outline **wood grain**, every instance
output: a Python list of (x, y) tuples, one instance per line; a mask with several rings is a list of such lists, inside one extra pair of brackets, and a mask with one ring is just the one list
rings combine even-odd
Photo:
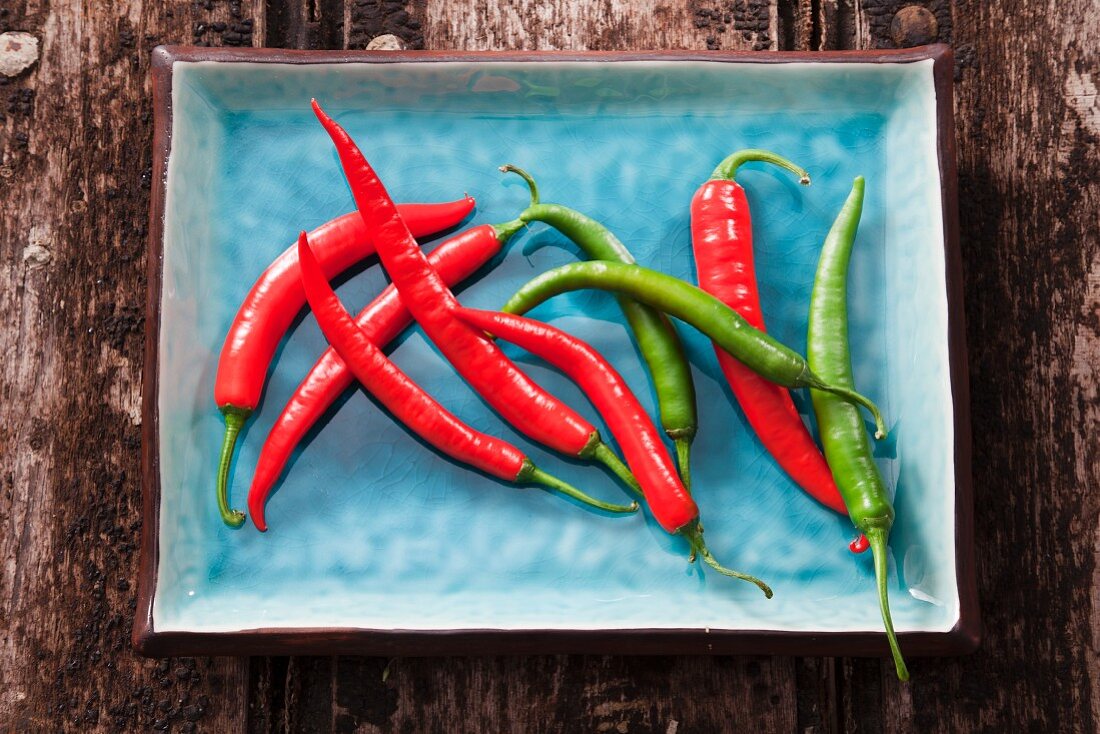
[(385, 659), (377, 658), (269, 658), (254, 662), (251, 700), (267, 702), (254, 710), (250, 732), (288, 731), (351, 732), (401, 731), (478, 733), (493, 731), (566, 733), (573, 732), (697, 731), (701, 732), (794, 731), (798, 706), (792, 697), (793, 663), (788, 659), (661, 657), (542, 656), (538, 657)]
[(40, 39), (41, 58), (30, 71), (0, 86), (0, 296), (4, 317), (0, 320), (2, 461), (0, 615), (0, 731), (132, 731), (170, 725), (183, 732), (199, 725), (229, 733), (242, 727), (246, 662), (235, 659), (144, 661), (130, 651), (129, 631), (134, 605), (139, 499), (139, 435), (145, 240), (150, 162), (148, 52), (160, 38), (231, 41), (232, 24), (245, 22), (224, 2), (207, 12), (201, 5), (121, 1), (95, 13), (77, 3), (14, 2), (0, 9), (0, 30), (28, 30)]
[[(28, 30), (40, 39), (41, 59), (16, 79), (0, 78), (0, 476), (0, 731), (471, 731), (598, 732), (1095, 731), (1100, 724), (1100, 480), (1100, 240), (1100, 101), (1100, 9), (1090, 0), (913, 0), (636, 0), (520, 0), (498, 4), (480, 0), (125, 0), (113, 3), (9, 0), (0, 9), (0, 30)], [(141, 335), (150, 136), (148, 54), (155, 43), (361, 48), (380, 33), (398, 34), (410, 48), (882, 48), (929, 36), (955, 45), (961, 204), (971, 365), (978, 567), (985, 631), (982, 650), (970, 658), (913, 660), (913, 684), (901, 687), (882, 661), (853, 659), (538, 657), (383, 660), (371, 657), (140, 660), (129, 648), (136, 566)]]
[(765, 0), (740, 0), (736, 3), (708, 0), (521, 0), (509, 3), (495, 3), (482, 0), (428, 0), (416, 18), (423, 23), (425, 47), (434, 49), (615, 50), (646, 49), (777, 49), (778, 35), (778, 4)]

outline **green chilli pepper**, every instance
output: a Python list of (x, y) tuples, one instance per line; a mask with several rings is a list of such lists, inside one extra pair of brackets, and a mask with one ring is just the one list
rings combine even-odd
[[(899, 648), (892, 623), (887, 592), (887, 542), (895, 514), (885, 483), (874, 462), (872, 446), (858, 410), (831, 394), (811, 389), (811, 396), (825, 454), (838, 488), (854, 524), (869, 540), (873, 555), (881, 613), (899, 679), (908, 680), (909, 674)], [(861, 215), (864, 193), (864, 178), (856, 177), (850, 193), (825, 240), (816, 272), (809, 310), (807, 356), (811, 369), (822, 378), (848, 389), (854, 389), (849, 342), (847, 308), (847, 277), (851, 252)]]
[(715, 297), (697, 287), (672, 276), (640, 266), (602, 261), (591, 261), (568, 264), (546, 272), (528, 282), (501, 309), (510, 313), (523, 314), (552, 297), (561, 293), (588, 288), (611, 291), (641, 302), (692, 325), (720, 347), (765, 379), (788, 388), (810, 387), (836, 394), (845, 400), (864, 406), (875, 419), (878, 438), (886, 435), (885, 426), (876, 404), (850, 388), (826, 382), (814, 373), (803, 357), (771, 336), (753, 327), (735, 311)]
[[(651, 377), (656, 394), (662, 428), (675, 444), (680, 474), (685, 486), (690, 490), (690, 446), (697, 430), (695, 391), (689, 362), (682, 343), (671, 321), (663, 314), (630, 298), (620, 297), (618, 301)], [(599, 222), (564, 205), (540, 203), (537, 184), (527, 172), (513, 165), (500, 166), (501, 172), (514, 172), (525, 180), (531, 191), (531, 204), (519, 217), (523, 222), (539, 221), (554, 227), (578, 246), (592, 259), (629, 264), (634, 264), (635, 260), (627, 248), (612, 232)]]

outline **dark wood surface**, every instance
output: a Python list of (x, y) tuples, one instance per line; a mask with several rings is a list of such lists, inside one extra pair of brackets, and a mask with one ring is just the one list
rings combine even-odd
[[(14, 78), (0, 77), (0, 560), (0, 731), (108, 731), (573, 732), (1094, 731), (1100, 723), (1100, 461), (1096, 445), (1100, 416), (1100, 100), (1100, 6), (1086, 0), (893, 2), (886, 0), (563, 0), (380, 2), (376, 0), (6, 0), (0, 7), (0, 31), (28, 31), (40, 41), (38, 62)], [(398, 659), (343, 657), (141, 659), (129, 649), (140, 529), (140, 413), (146, 222), (151, 164), (149, 52), (158, 43), (360, 48), (383, 33), (394, 33), (415, 49), (876, 48), (941, 40), (955, 46), (962, 241), (971, 372), (977, 565), (984, 629), (982, 649), (971, 657), (912, 660), (913, 683), (899, 685), (888, 662), (845, 658), (537, 657)]]

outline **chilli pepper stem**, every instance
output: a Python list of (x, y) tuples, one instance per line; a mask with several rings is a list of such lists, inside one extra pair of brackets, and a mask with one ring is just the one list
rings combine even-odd
[(537, 184), (531, 175), (524, 170), (512, 164), (506, 164), (499, 167), (499, 171), (503, 173), (512, 172), (520, 176), (528, 185), (530, 192), (530, 202), (529, 206), (534, 206), (540, 203), (540, 197)]
[(636, 500), (629, 505), (613, 504), (596, 499), (567, 483), (543, 471), (528, 460), (526, 460), (515, 482), (528, 482), (541, 485), (574, 499), (588, 506), (614, 513), (625, 514), (636, 512), (640, 508), (639, 504)]
[(884, 420), (876, 404), (868, 398), (853, 390), (839, 386), (826, 383), (816, 376), (811, 374), (807, 379), (808, 387), (835, 394), (849, 402), (861, 405), (871, 413), (876, 425), (875, 438), (880, 440), (886, 437), (887, 431)]
[(869, 529), (865, 534), (870, 544), (873, 556), (881, 613), (898, 677), (901, 681), (908, 681), (910, 677), (895, 634), (889, 605), (887, 583), (888, 576), (887, 553), (887, 533), (884, 529), (875, 528)]
[(494, 231), (498, 240), (504, 242), (508, 240), (521, 229), (527, 226), (527, 223), (522, 220), (517, 218), (508, 222), (504, 223), (490, 225)]
[(240, 432), (252, 411), (232, 406), (224, 406), (222, 410), (225, 422), (225, 430), (220, 454), (217, 481), (217, 498), (218, 508), (223, 522), (230, 527), (241, 527), (246, 517), (245, 513), (229, 508), (228, 493), (229, 472), (234, 452), (235, 444)]
[(701, 557), (705, 563), (722, 575), (746, 581), (755, 585), (764, 593), (765, 597), (769, 599), (773, 597), (773, 592), (769, 585), (754, 576), (733, 570), (721, 565), (711, 554), (704, 541), (701, 526), (696, 522), (686, 527), (681, 531), (688, 541), (691, 547), (691, 559)]
[(614, 451), (605, 443), (601, 441), (592, 448), (591, 457), (605, 465), (617, 478), (621, 480), (634, 495), (645, 498), (638, 481), (630, 470)]
[(740, 166), (747, 162), (761, 162), (773, 164), (789, 171), (799, 176), (799, 183), (808, 186), (811, 182), (808, 172), (787, 159), (769, 151), (760, 149), (744, 149), (731, 154), (718, 165), (711, 175), (711, 180), (732, 180)]
[(691, 442), (691, 438), (687, 437), (682, 437), (674, 439), (674, 444), (676, 452), (679, 474), (686, 489), (690, 492), (691, 488), (690, 458)]

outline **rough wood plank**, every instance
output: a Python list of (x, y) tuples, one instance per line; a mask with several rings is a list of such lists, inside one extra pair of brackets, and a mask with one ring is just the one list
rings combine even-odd
[(872, 49), (879, 48), (902, 48), (938, 42), (953, 43), (953, 6), (968, 4), (964, 1), (953, 4), (951, 0), (919, 0), (915, 2), (894, 0), (855, 0), (853, 16), (856, 48)]
[(791, 659), (653, 657), (649, 658), (545, 656), (525, 658), (482, 658), (400, 659), (388, 663), (389, 676), (382, 682), (383, 661), (341, 659), (336, 694), (335, 732), (490, 732), (681, 732), (793, 731), (796, 723), (791, 681), (793, 677)]
[(837, 699), (836, 658), (800, 658), (795, 660), (797, 703), (797, 725), (796, 730), (802, 734), (835, 734), (840, 731), (839, 709)]
[(0, 465), (4, 466), (0, 496), (0, 560), (0, 731), (131, 731), (171, 726), (177, 731), (237, 731), (245, 691), (241, 661), (180, 659), (158, 662), (138, 658), (130, 649), (129, 634), (135, 602), (136, 549), (140, 527), (139, 439), (146, 228), (150, 163), (149, 51), (158, 40), (217, 42), (245, 41), (245, 18), (235, 16), (232, 2), (207, 10), (199, 3), (121, 1), (111, 4), (14, 0), (0, 8), (0, 30), (28, 30), (40, 40), (41, 57), (35, 67), (13, 80), (0, 79), (0, 308), (6, 317), (0, 321)]
[(347, 33), (345, 41), (346, 47), (354, 49), (363, 49), (376, 37), (389, 34), (398, 37), (407, 49), (425, 49), (422, 27), (424, 15), (424, 0), (407, 3), (402, 0), (346, 0)]
[(644, 658), (561, 656), (485, 658), (389, 659), (345, 656), (337, 658), (257, 658), (253, 660), (249, 731), (253, 734), (289, 731), (334, 732), (574, 732), (678, 731), (689, 732), (792, 731), (835, 732), (830, 669), (808, 665), (806, 701), (794, 701), (795, 662), (788, 658)]
[[(249, 734), (266, 734), (270, 732), (308, 731), (317, 733), (333, 731), (334, 717), (333, 687), (336, 680), (345, 678), (346, 674), (339, 669), (337, 657), (266, 657), (252, 658), (248, 730)], [(372, 658), (360, 658), (365, 661), (379, 660)]]
[(811, 0), (811, 10), (813, 17), (812, 50), (832, 50), (856, 48), (855, 15), (853, 4), (854, 0)]
[(955, 42), (961, 215), (970, 351), (979, 588), (985, 632), (981, 651), (966, 660), (914, 660), (912, 686), (902, 688), (891, 677), (889, 664), (848, 660), (841, 694), (849, 727), (864, 731), (1095, 731), (1100, 724), (1100, 521), (1100, 454), (1096, 442), (1100, 421), (1100, 244), (1094, 236), (1100, 222), (1100, 186), (1094, 173), (1100, 166), (1100, 9), (1088, 0), (973, 3), (932, 1), (913, 3), (861, 0), (857, 11), (858, 45), (871, 48), (925, 40), (931, 16), (937, 39)]
[(815, 0), (782, 0), (776, 3), (777, 10), (778, 26), (777, 32), (779, 48), (785, 50), (814, 50), (815, 23), (817, 22)]
[(344, 36), (345, 13), (343, 0), (264, 0), (263, 5), (264, 26), (263, 31), (264, 46), (272, 47), (310, 49), (342, 48)]
[(423, 13), (424, 39), (427, 48), (612, 50), (621, 49), (776, 49), (779, 42), (777, 3), (766, 0), (551, 0), (520, 0), (510, 3), (494, 3), (481, 0), (427, 0)]

